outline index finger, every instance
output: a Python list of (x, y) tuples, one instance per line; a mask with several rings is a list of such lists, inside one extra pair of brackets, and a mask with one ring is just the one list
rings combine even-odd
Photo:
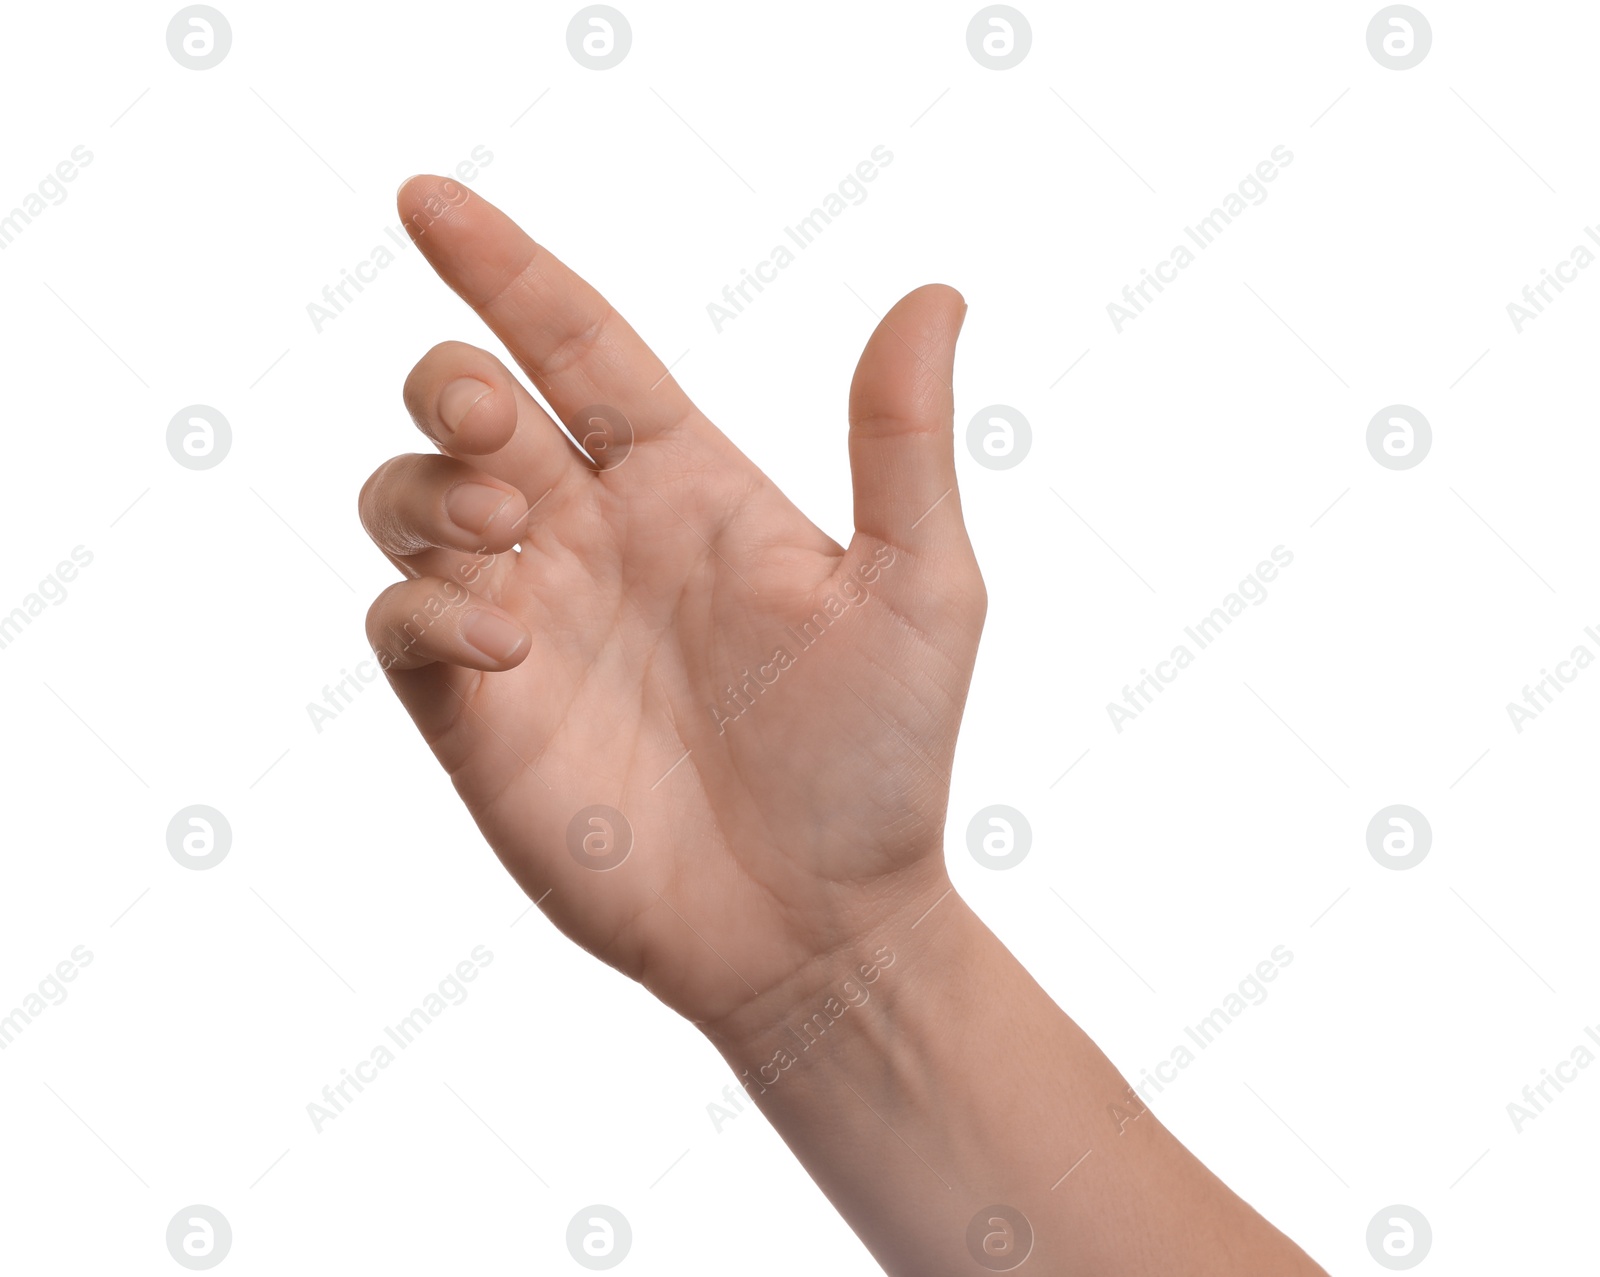
[(659, 436), (685, 425), (699, 414), (657, 355), (598, 291), (536, 242), (495, 205), (452, 179), (423, 175), (406, 181), (396, 199), (410, 236), (437, 273), (494, 331), (569, 428), (585, 409), (599, 404), (620, 410), (632, 426), (635, 440)]

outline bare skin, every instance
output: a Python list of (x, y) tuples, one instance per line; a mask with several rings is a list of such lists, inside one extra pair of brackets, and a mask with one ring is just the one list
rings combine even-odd
[[(698, 1025), (887, 1272), (922, 1275), (992, 1271), (1023, 1253), (1028, 1272), (1311, 1275), (1323, 1271), (1216, 1179), (1147, 1113), (1120, 1126), (1111, 1111), (1142, 1111), (1116, 1070), (952, 891), (941, 851), (953, 752), (987, 601), (962, 518), (954, 465), (952, 368), (965, 302), (944, 285), (920, 287), (891, 308), (865, 346), (848, 398), (855, 533), (847, 547), (826, 536), (696, 408), (660, 360), (603, 298), (484, 199), (443, 178), (419, 177), (402, 186), (398, 207), (423, 255), (509, 349), (550, 412), (489, 352), (452, 342), (428, 352), (406, 380), (405, 403), (441, 455), (399, 456), (378, 469), (360, 494), (363, 524), (406, 579), (378, 596), (367, 633), (397, 692), (505, 867), (560, 930)], [(972, 1251), (968, 1225), (997, 1202), (1019, 1211), (1026, 1224), (981, 1224)]]

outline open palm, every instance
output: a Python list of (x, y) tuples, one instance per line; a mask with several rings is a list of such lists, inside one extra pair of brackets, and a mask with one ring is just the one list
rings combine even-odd
[(927, 285), (900, 301), (867, 342), (849, 395), (856, 534), (845, 548), (820, 531), (688, 399), (666, 368), (607, 302), (485, 200), (446, 180), (418, 177), (401, 189), (400, 210), (424, 256), (501, 339), (582, 451), (500, 361), (478, 348), (451, 342), (429, 351), (405, 385), (409, 410), (444, 455), (395, 457), (362, 490), (363, 523), (407, 578), (378, 596), (367, 630), (401, 698), (498, 855), (530, 896), (570, 936), (695, 1020), (712, 1024), (867, 934), (884, 914), (932, 905), (946, 885), (941, 846), (951, 759), (986, 603), (960, 513), (953, 462), (951, 364), (965, 304), (952, 289)]

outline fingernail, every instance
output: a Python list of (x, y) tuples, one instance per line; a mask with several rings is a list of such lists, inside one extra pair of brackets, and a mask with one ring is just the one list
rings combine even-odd
[(460, 378), (447, 384), (440, 394), (438, 402), (438, 415), (445, 428), (452, 433), (458, 430), (476, 403), (492, 392), (494, 388), (474, 378)]
[(445, 509), (451, 520), (459, 527), (475, 535), (482, 535), (500, 511), (511, 498), (511, 494), (501, 489), (477, 483), (463, 483), (450, 490), (445, 496)]
[(528, 636), (515, 625), (496, 614), (475, 609), (462, 619), (461, 635), (469, 645), (495, 663), (509, 664), (528, 642)]

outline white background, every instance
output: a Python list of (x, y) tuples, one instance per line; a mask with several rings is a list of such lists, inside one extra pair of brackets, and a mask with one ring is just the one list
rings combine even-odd
[[(1380, 1207), (1410, 1204), (1434, 1229), (1424, 1273), (1592, 1269), (1597, 1066), (1517, 1132), (1505, 1108), (1600, 1023), (1593, 945), (1597, 672), (1587, 671), (1519, 734), (1504, 708), (1600, 624), (1593, 560), (1594, 352), (1600, 270), (1587, 271), (1519, 335), (1505, 308), (1598, 222), (1594, 6), (1424, 3), (1434, 47), (1414, 70), (1386, 70), (1365, 47), (1375, 3), (1024, 7), (1034, 45), (1014, 71), (981, 68), (964, 39), (976, 4), (627, 4), (633, 49), (613, 71), (581, 68), (565, 45), (574, 6), (225, 4), (233, 49), (216, 69), (189, 71), (167, 53), (165, 5), (12, 6), (0, 59), (0, 212), (20, 203), (79, 144), (94, 160), (0, 255), (8, 440), (2, 614), (81, 544), (94, 560), (0, 655), (9, 790), (0, 940), (0, 1011), (16, 1005), (79, 944), (94, 960), (0, 1055), (0, 1262), (13, 1273), (176, 1273), (162, 1237), (180, 1206), (212, 1204), (235, 1230), (224, 1272), (575, 1273), (563, 1236), (580, 1206), (611, 1203), (633, 1223), (628, 1273), (877, 1271), (758, 1113), (714, 1127), (706, 1109), (732, 1076), (694, 1031), (531, 915), (381, 682), (318, 733), (305, 708), (362, 657), (365, 607), (394, 574), (357, 525), (357, 488), (385, 457), (422, 446), (399, 401), (404, 372), (439, 339), (494, 343), (410, 250), (318, 334), (306, 306), (387, 238), (398, 181), (492, 151), (475, 185), (610, 295), (712, 417), (835, 538), (849, 537), (844, 392), (874, 313), (929, 279), (957, 285), (971, 304), (956, 367), (958, 430), (984, 404), (1012, 404), (1032, 422), (1032, 452), (1008, 471), (960, 455), (962, 494), (992, 600), (955, 771), (947, 850), (959, 889), (1134, 1082), (1279, 944), (1294, 963), (1154, 1104), (1205, 1162), (1336, 1274), (1377, 1273), (1364, 1233)], [(319, 1135), (305, 1109), (478, 944), (495, 954), (469, 994)], [(880, 144), (893, 164), (745, 313), (716, 333), (705, 307)], [(1105, 709), (1278, 544), (1293, 566), (1121, 734)], [(1122, 334), (1105, 308), (1280, 144), (1294, 163)], [(1023, 811), (1035, 841), (1020, 867), (995, 873), (967, 853), (968, 818), (993, 802)], [(1433, 450), (1414, 470), (1385, 470), (1365, 450), (1368, 419), (1401, 402), (1432, 422)], [(1367, 853), (1366, 822), (1392, 802), (1426, 813), (1434, 845), (1418, 868), (1394, 872)], [(194, 873), (167, 854), (166, 822), (195, 802), (226, 814), (234, 846), (217, 868)], [(165, 449), (172, 414), (200, 402), (227, 416), (233, 449), (214, 470), (182, 469)]]

